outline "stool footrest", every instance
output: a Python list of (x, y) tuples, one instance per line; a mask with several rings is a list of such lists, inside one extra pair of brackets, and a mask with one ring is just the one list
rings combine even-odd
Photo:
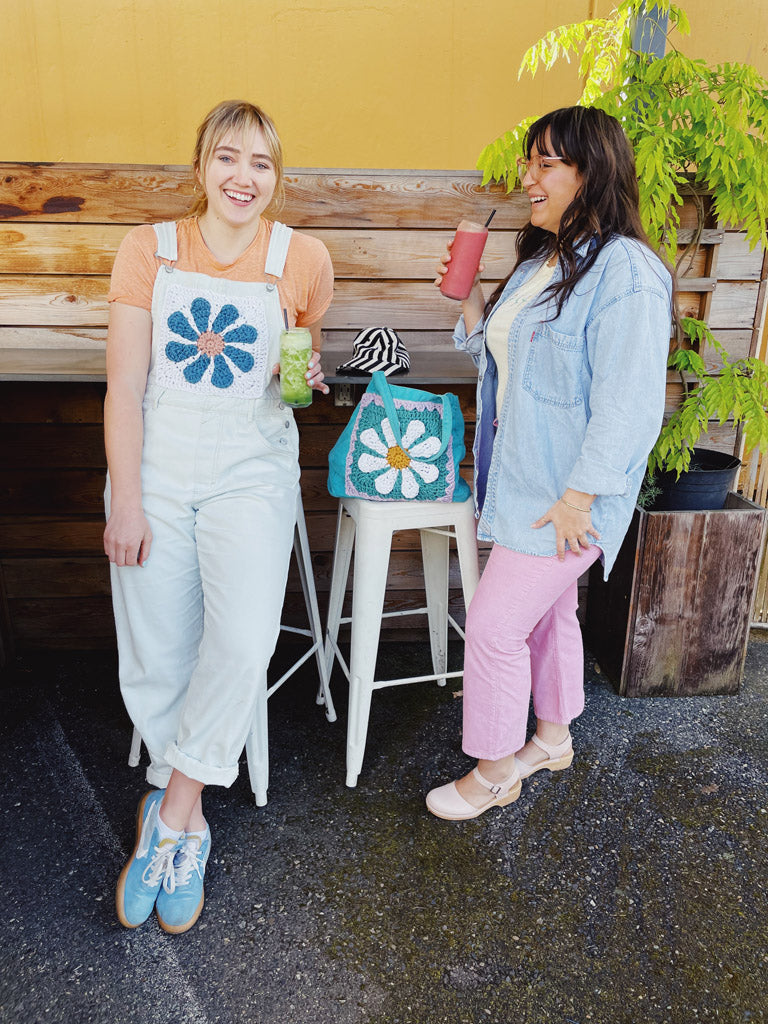
[[(409, 677), (404, 677), (387, 680), (374, 680), (371, 684), (372, 690), (417, 682), (443, 680), (463, 676), (463, 669), (447, 672)], [(343, 656), (336, 641), (329, 636), (327, 640), (347, 680), (351, 678), (350, 668)]]
[(398, 678), (389, 680), (375, 681), (371, 684), (373, 690), (394, 686), (420, 682), (443, 680), (463, 676), (463, 669), (454, 671), (437, 674)]
[[(428, 614), (428, 609), (424, 607), (422, 608), (399, 611), (382, 612), (381, 618), (405, 617), (415, 615), (424, 614)], [(351, 616), (349, 617), (343, 617), (338, 620), (339, 626), (351, 624), (353, 620)]]

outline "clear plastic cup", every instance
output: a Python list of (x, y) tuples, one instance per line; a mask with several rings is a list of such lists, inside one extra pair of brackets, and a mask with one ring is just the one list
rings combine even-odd
[(282, 330), (280, 336), (280, 390), (281, 400), (287, 405), (294, 408), (304, 408), (312, 403), (312, 391), (305, 376), (312, 353), (312, 339), (310, 330), (301, 326)]
[(450, 252), (451, 259), (447, 266), (447, 273), (443, 276), (440, 286), (441, 293), (447, 297), (460, 300), (466, 299), (470, 294), (478, 269), (488, 234), (487, 228), (473, 222), (462, 220), (458, 226)]

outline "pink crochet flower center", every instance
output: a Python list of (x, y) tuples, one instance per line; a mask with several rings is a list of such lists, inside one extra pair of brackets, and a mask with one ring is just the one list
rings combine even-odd
[(209, 331), (201, 333), (197, 341), (197, 346), (199, 351), (211, 357), (220, 354), (226, 345), (224, 339), (220, 334)]

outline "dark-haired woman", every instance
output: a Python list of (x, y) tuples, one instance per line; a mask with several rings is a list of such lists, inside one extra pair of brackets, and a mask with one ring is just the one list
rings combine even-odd
[[(429, 792), (428, 809), (441, 818), (462, 820), (516, 800), (523, 779), (540, 769), (559, 770), (569, 767), (574, 754), (568, 725), (583, 711), (583, 653), (577, 616), (577, 578), (600, 557), (607, 576), (630, 521), (648, 456), (662, 421), (672, 305), (672, 276), (650, 248), (640, 221), (636, 173), (631, 148), (618, 122), (598, 109), (573, 106), (555, 111), (536, 121), (527, 132), (520, 175), (531, 204), (531, 220), (518, 235), (516, 267), (486, 303), (478, 280), (464, 305), (454, 340), (478, 365), (475, 489), (479, 537), (494, 545), (468, 614), (465, 653), (463, 750), (479, 763), (467, 776)], [(531, 693), (537, 722), (534, 735), (525, 742)], [(438, 270), (437, 285), (451, 256), (447, 254)]]

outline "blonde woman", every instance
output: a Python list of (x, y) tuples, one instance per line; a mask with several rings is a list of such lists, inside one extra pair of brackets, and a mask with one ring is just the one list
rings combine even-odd
[(195, 923), (203, 906), (203, 878), (211, 841), (201, 797), (205, 785), (231, 786), (237, 775), (239, 760), (277, 637), (291, 549), (299, 474), (297, 430), (291, 410), (281, 403), (275, 374), (282, 317), (311, 330), (315, 352), (307, 376), (310, 385), (327, 393), (319, 358), (321, 319), (332, 300), (333, 270), (324, 245), (270, 219), (283, 203), (282, 146), (270, 117), (250, 103), (234, 101), (219, 104), (199, 126), (193, 160), (198, 200), (188, 217), (176, 223), (134, 228), (118, 251), (110, 284), (105, 435), (108, 464), (104, 549), (110, 560), (123, 700), (151, 755), (146, 779), (155, 787), (139, 803), (135, 851), (119, 877), (116, 900), (118, 917), (125, 927), (138, 927), (154, 910), (165, 931), (182, 933)]

